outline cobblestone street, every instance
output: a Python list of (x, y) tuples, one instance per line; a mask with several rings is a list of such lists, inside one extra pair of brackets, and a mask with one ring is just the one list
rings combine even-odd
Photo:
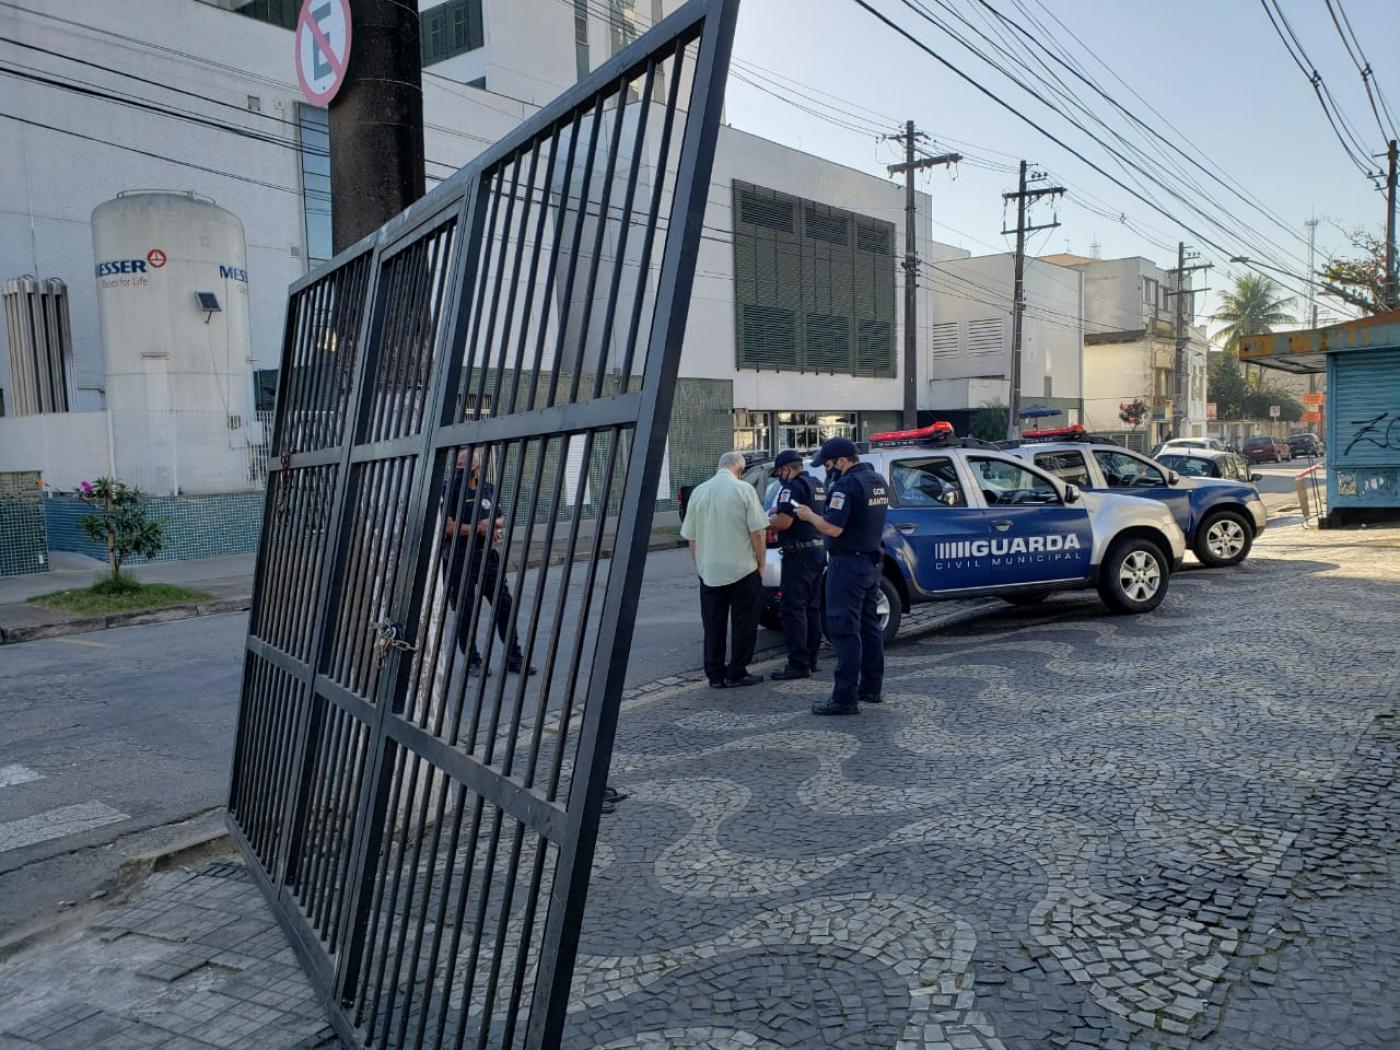
[[(841, 1047), (868, 1050), (1074, 1047), (1397, 1048), (1400, 1036), (1400, 531), (1313, 532), (1281, 519), (1238, 570), (1184, 570), (1155, 615), (1112, 619), (1097, 602), (1070, 595), (1034, 609), (1010, 609), (905, 641), (890, 650), (886, 702), (852, 719), (814, 720), (805, 706), (830, 679), (727, 693), (677, 678), (630, 699), (624, 712), (610, 781), (631, 795), (602, 826), (566, 1042), (573, 1049)], [(330, 1038), (314, 999), (251, 882), (233, 865), (196, 874), (158, 874), (128, 907), (109, 910), (70, 938), (0, 964), (0, 1048), (319, 1047)]]

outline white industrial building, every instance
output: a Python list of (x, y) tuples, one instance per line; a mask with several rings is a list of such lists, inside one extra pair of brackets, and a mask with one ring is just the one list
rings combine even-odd
[[(0, 117), (0, 282), (28, 275), (66, 284), (74, 410), (63, 420), (17, 417), (9, 346), (0, 347), (0, 470), (38, 470), (59, 489), (113, 469), (157, 492), (218, 491), (231, 482), (200, 450), (262, 440), (243, 405), (266, 413), (275, 383), (287, 286), (331, 254), (325, 114), (302, 101), (291, 59), (295, 0), (146, 0), (134, 6), (75, 0), (59, 9), (27, 0), (1, 9), (0, 64), (25, 74), (4, 76), (7, 103)], [(678, 421), (698, 411), (717, 448), (810, 444), (837, 433), (858, 437), (899, 424), (904, 187), (725, 126), (716, 156), (676, 406)], [(129, 345), (105, 356), (98, 269), (109, 261), (94, 249), (93, 209), (142, 188), (191, 193), (240, 219), (246, 239), (245, 280), (181, 292), (179, 326), (230, 324), (232, 317), (198, 310), (194, 290), (247, 302), (247, 345), (237, 395), (217, 404), (167, 385), (171, 422), (156, 456), (124, 452), (119, 414), (129, 407), (160, 412), (158, 349)], [(611, 4), (635, 29), (598, 15), (602, 5), (560, 0), (422, 0), (425, 142), (430, 187), (674, 7), (679, 0), (641, 0)], [(919, 256), (928, 264), (958, 252), (928, 240), (927, 197), (918, 193)], [(813, 251), (826, 265), (853, 272), (814, 303)], [(142, 372), (142, 397), (122, 396), (111, 362)], [(931, 291), (920, 288), (920, 361), (927, 360)], [(785, 208), (792, 219), (788, 233), (771, 225)], [(205, 394), (229, 385), (209, 371)], [(261, 483), (255, 463), (246, 470), (245, 488)], [(157, 466), (166, 453), (185, 459)]]

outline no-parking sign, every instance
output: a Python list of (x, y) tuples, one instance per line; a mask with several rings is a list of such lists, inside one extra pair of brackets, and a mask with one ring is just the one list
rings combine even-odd
[(343, 84), (350, 55), (352, 28), (349, 0), (303, 0), (295, 35), (295, 60), (298, 79), (304, 97), (314, 106), (328, 106)]

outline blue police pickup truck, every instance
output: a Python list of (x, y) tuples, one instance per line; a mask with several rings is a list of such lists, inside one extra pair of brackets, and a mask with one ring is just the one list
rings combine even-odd
[(1154, 460), (1087, 432), (1081, 425), (1062, 428), (1026, 432), (1017, 446), (1007, 448), (1007, 452), (1085, 490), (1125, 492), (1155, 500), (1168, 507), (1197, 557), (1207, 567), (1235, 566), (1247, 557), (1255, 537), (1267, 527), (1267, 514), (1257, 489), (1252, 484), (1223, 478), (1185, 477)]
[[(1170, 511), (1158, 503), (1122, 493), (1087, 492), (982, 441), (957, 438), (950, 424), (937, 423), (923, 429), (875, 435), (862, 457), (889, 481), (890, 502), (884, 535), (881, 613), (887, 641), (896, 635), (902, 617), (913, 605), (943, 599), (994, 596), (1015, 604), (1032, 604), (1059, 590), (1095, 589), (1114, 613), (1146, 613), (1162, 601), (1171, 575), (1185, 557), (1185, 539)], [(771, 603), (764, 621), (771, 623), (779, 600), (780, 552), (770, 548), (763, 574)]]

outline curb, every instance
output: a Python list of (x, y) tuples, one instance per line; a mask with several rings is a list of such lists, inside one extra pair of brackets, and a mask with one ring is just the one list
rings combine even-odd
[(131, 626), (249, 610), (251, 603), (250, 595), (201, 603), (190, 603), (66, 621), (58, 623), (15, 628), (0, 627), (0, 645), (11, 644), (127, 626)]

